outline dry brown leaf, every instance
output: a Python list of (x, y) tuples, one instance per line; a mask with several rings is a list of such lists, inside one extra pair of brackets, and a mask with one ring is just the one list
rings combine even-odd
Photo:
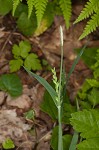
[(6, 96), (5, 92), (1, 91), (0, 92), (0, 105), (2, 105), (5, 99), (5, 95)]
[(0, 143), (1, 143), (8, 137), (12, 138), (14, 140), (22, 138), (22, 136), (23, 136), (25, 132), (31, 128), (31, 126), (25, 123), (24, 122), (24, 121), (17, 116), (15, 108), (14, 110), (1, 110), (0, 113)]
[(8, 96), (6, 102), (8, 106), (12, 106), (17, 107), (21, 109), (27, 110), (31, 107), (32, 101), (29, 97), (28, 95), (24, 94), (19, 97), (15, 99), (11, 98), (13, 97)]
[(4, 26), (3, 28), (0, 28), (0, 38), (1, 38), (6, 34), (2, 31), (4, 30)]

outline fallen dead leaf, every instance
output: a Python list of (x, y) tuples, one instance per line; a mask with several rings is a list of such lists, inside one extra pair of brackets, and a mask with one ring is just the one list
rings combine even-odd
[(6, 92), (1, 91), (0, 94), (0, 105), (2, 105), (5, 99), (6, 94), (4, 93)]
[(5, 34), (6, 33), (2, 31), (6, 28), (2, 27), (4, 28), (0, 28), (0, 38), (2, 38)]
[(24, 94), (19, 97), (15, 99), (10, 96), (7, 97), (6, 104), (9, 106), (17, 107), (21, 109), (24, 109), (26, 111), (31, 107), (32, 103), (32, 101), (28, 95)]
[(0, 144), (8, 137), (12, 138), (14, 141), (17, 141), (21, 139), (25, 132), (26, 134), (27, 130), (31, 129), (31, 125), (29, 125), (23, 122), (25, 121), (23, 120), (17, 116), (16, 111), (15, 109), (12, 110), (0, 110), (0, 121), (1, 119), (0, 124)]

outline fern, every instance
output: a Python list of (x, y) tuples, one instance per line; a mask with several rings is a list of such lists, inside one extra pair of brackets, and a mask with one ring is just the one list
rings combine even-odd
[(70, 24), (71, 10), (72, 10), (71, 5), (71, 0), (59, 0), (60, 7), (63, 13), (63, 14), (65, 21), (67, 29), (69, 28)]
[(86, 26), (84, 30), (82, 35), (81, 35), (79, 39), (82, 39), (89, 34), (95, 30), (96, 30), (96, 29), (99, 25), (99, 20), (98, 22), (99, 14), (99, 0), (89, 0), (85, 6), (85, 7), (81, 12), (79, 16), (74, 23), (74, 24), (79, 22), (85, 19), (90, 17), (91, 15), (91, 19), (88, 21)]
[(82, 39), (89, 34), (95, 30), (96, 30), (96, 29), (99, 25), (99, 13), (95, 14), (94, 14), (88, 22), (85, 28), (83, 33), (80, 37), (79, 39)]
[(48, 0), (34, 0), (34, 4), (36, 11), (37, 20), (38, 26), (39, 26), (44, 13), (48, 2)]
[[(29, 19), (32, 13), (33, 9), (34, 6), (36, 12), (37, 22), (38, 26), (39, 26), (43, 17), (44, 13), (46, 9), (46, 6), (50, 4), (48, 3), (52, 3), (54, 2), (49, 2), (49, 0), (25, 0), (27, 1), (28, 9), (28, 17)], [(55, 2), (57, 5), (57, 3), (59, 4), (63, 14), (65, 21), (67, 29), (69, 28), (70, 24), (71, 10), (72, 10), (71, 5), (71, 0), (56, 0)], [(13, 0), (13, 16), (14, 14), (16, 9), (21, 0)]]
[(27, 0), (28, 8), (28, 17), (29, 19), (31, 15), (33, 10), (34, 0)]
[(16, 9), (21, 0), (13, 0), (13, 10), (12, 14), (14, 15)]
[(97, 2), (96, 4), (95, 0), (92, 1), (94, 2), (90, 2), (93, 0), (89, 0), (91, 1), (86, 3), (88, 4), (85, 5), (85, 7), (81, 12), (81, 13), (74, 23), (77, 23), (83, 20), (84, 19), (88, 18), (92, 13), (93, 15), (93, 11), (94, 12), (97, 5)]

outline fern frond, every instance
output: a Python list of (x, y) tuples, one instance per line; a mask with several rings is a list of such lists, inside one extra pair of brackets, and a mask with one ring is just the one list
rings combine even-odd
[(12, 10), (13, 17), (15, 12), (15, 11), (17, 7), (21, 0), (13, 0), (13, 12)]
[(27, 0), (28, 8), (28, 18), (30, 18), (31, 14), (32, 14), (34, 2), (36, 0)]
[(79, 40), (83, 39), (83, 38), (95, 30), (96, 30), (96, 29), (99, 25), (99, 13), (95, 14), (94, 14), (88, 22), (86, 26), (82, 35), (80, 36)]
[(48, 0), (34, 0), (33, 4), (34, 2), (34, 6), (36, 10), (37, 22), (38, 26), (39, 26), (44, 13), (48, 2)]
[(91, 0), (88, 2), (87, 3), (84, 8), (81, 12), (79, 16), (74, 23), (74, 24), (79, 22), (87, 18), (92, 14), (99, 9), (99, 0)]
[(67, 29), (68, 29), (70, 25), (71, 11), (72, 11), (71, 4), (71, 0), (59, 0), (60, 7), (63, 13), (63, 14), (65, 21)]

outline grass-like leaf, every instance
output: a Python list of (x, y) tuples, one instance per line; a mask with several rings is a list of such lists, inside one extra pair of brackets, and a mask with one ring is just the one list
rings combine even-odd
[(75, 68), (75, 67), (80, 59), (87, 45), (87, 43), (81, 50), (79, 54), (78, 54), (76, 59), (75, 59), (73, 64), (70, 70), (68, 76), (67, 74), (66, 82), (66, 86), (67, 86), (69, 79)]
[(78, 141), (78, 133), (76, 132), (75, 131), (70, 145), (69, 150), (76, 150), (76, 145)]
[(57, 106), (55, 99), (56, 99), (57, 95), (56, 91), (52, 88), (50, 84), (43, 78), (36, 74), (30, 71), (26, 68), (24, 67), (25, 70), (32, 76), (36, 79), (39, 81), (37, 82), (40, 82), (45, 88), (49, 93), (51, 96), (56, 106)]

